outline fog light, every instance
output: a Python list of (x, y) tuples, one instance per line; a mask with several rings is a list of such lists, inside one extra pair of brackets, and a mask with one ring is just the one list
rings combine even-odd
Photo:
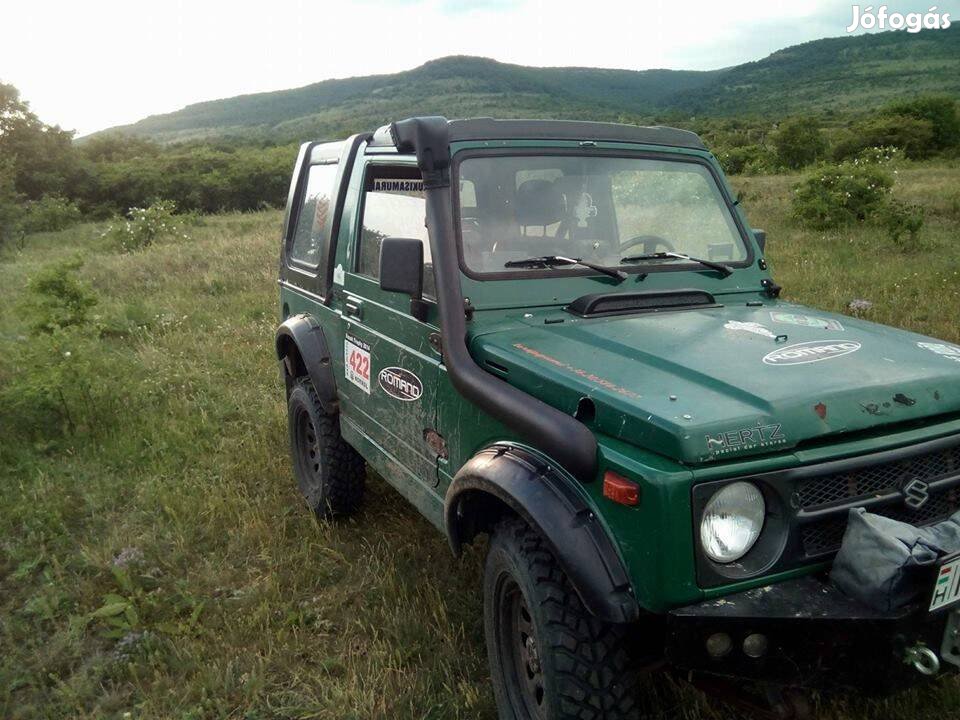
[(709, 636), (706, 641), (706, 649), (708, 654), (714, 658), (721, 658), (727, 655), (732, 650), (732, 638), (726, 633), (716, 633)]
[(768, 640), (765, 635), (759, 634), (750, 634), (744, 639), (743, 646), (743, 650), (744, 654), (753, 659), (758, 659), (762, 657), (767, 653), (768, 645)]

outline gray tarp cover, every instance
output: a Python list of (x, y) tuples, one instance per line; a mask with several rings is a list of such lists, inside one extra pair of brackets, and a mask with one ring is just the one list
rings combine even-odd
[(931, 590), (932, 577), (924, 569), (934, 564), (945, 555), (960, 551), (960, 511), (946, 520), (928, 527), (920, 528), (868, 512), (863, 507), (850, 510), (845, 536), (831, 571), (831, 580), (847, 594), (878, 610), (890, 610), (906, 605)]

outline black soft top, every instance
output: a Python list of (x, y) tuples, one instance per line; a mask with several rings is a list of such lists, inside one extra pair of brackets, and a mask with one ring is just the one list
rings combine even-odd
[[(499, 120), (491, 118), (477, 118), (448, 121), (450, 142), (481, 140), (520, 140), (525, 139), (627, 142), (706, 150), (705, 145), (695, 133), (671, 127), (657, 126), (638, 126), (614, 123), (558, 120)], [(388, 125), (377, 130), (370, 144), (374, 147), (394, 146)]]

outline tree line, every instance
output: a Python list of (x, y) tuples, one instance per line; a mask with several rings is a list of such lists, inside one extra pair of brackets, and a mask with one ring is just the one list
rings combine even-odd
[(225, 141), (164, 146), (147, 139), (126, 135), (106, 134), (75, 142), (72, 132), (43, 123), (31, 110), (14, 86), (0, 83), (0, 240), (32, 232), (60, 229), (80, 219), (103, 219), (128, 213), (131, 208), (148, 206), (159, 201), (172, 201), (180, 212), (215, 213), (225, 211), (243, 211), (283, 206), (296, 153), (296, 145), (240, 144)]
[(759, 174), (798, 170), (818, 162), (840, 163), (854, 160), (875, 148), (895, 149), (908, 159), (920, 160), (938, 156), (956, 156), (960, 151), (960, 117), (955, 99), (945, 96), (926, 95), (898, 101), (871, 111), (865, 116), (826, 119), (810, 115), (786, 118), (776, 123), (745, 119), (706, 119), (693, 124), (729, 174)]
[[(255, 210), (284, 205), (297, 144), (271, 144), (269, 140), (220, 140), (163, 145), (138, 136), (102, 134), (76, 142), (72, 132), (43, 123), (30, 109), (15, 87), (0, 83), (0, 242), (35, 232), (61, 229), (81, 219), (106, 219), (161, 202), (181, 213), (208, 213)], [(855, 118), (796, 116), (776, 122), (766, 118), (621, 117), (623, 121), (639, 124), (666, 123), (698, 131), (729, 174), (754, 174), (793, 171), (821, 162), (849, 162), (875, 148), (895, 149), (910, 160), (960, 153), (960, 121), (955, 100), (945, 96), (923, 96), (897, 102)]]

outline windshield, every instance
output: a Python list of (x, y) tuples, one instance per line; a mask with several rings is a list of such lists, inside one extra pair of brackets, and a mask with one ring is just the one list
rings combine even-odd
[[(543, 266), (506, 267), (507, 263), (543, 256), (562, 256), (607, 266), (629, 269), (683, 260), (666, 257), (624, 263), (623, 258), (671, 252), (726, 263), (744, 261), (748, 256), (741, 235), (708, 167), (694, 162), (619, 157), (543, 156), (495, 156), (466, 158), (459, 166), (460, 221), (463, 256), (467, 268), (474, 273), (543, 273)], [(582, 267), (568, 265), (552, 271), (582, 272)]]

